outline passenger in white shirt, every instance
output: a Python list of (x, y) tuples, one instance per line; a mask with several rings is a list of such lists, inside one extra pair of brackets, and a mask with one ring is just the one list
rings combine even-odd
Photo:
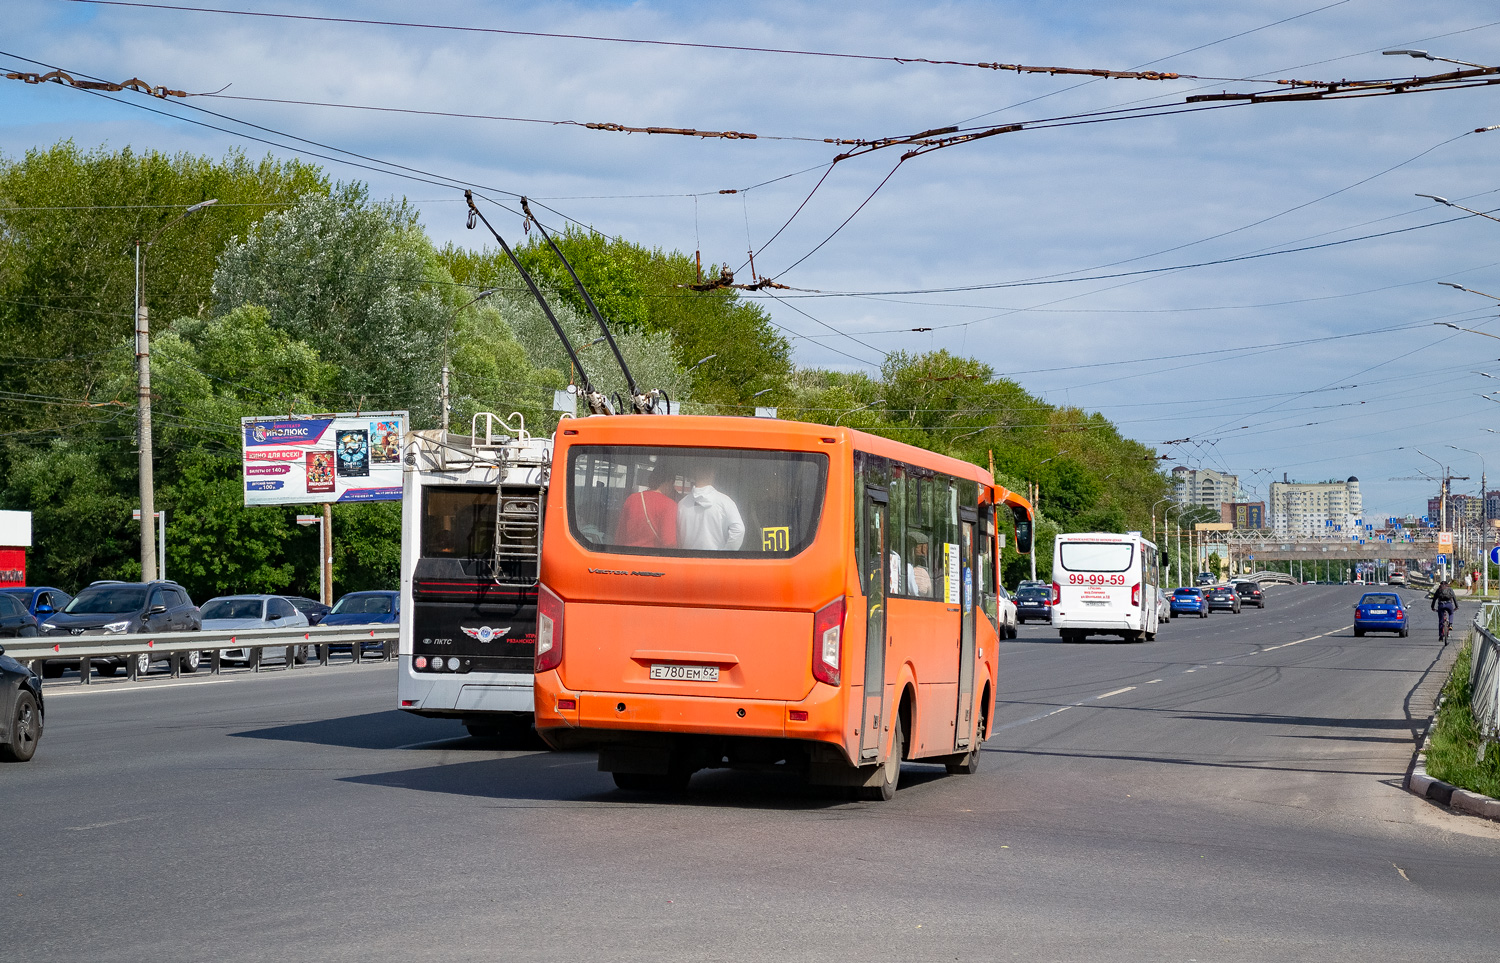
[(711, 464), (702, 464), (693, 471), (693, 489), (679, 502), (677, 532), (679, 548), (714, 551), (734, 551), (740, 549), (744, 539), (745, 529), (739, 510), (731, 498), (714, 487), (715, 469)]

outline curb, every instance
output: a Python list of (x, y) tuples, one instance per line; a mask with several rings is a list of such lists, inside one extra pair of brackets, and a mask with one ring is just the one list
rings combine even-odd
[(1404, 786), (1408, 792), (1463, 813), (1493, 820), (1500, 821), (1500, 800), (1454, 786), (1427, 774), (1426, 767), (1427, 750), (1430, 739), (1433, 719), (1441, 708), (1443, 699), (1438, 704), (1423, 736), (1422, 742)]

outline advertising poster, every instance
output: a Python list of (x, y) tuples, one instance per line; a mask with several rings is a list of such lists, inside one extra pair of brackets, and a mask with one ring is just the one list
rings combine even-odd
[(399, 501), (402, 496), (402, 439), (409, 423), (406, 412), (379, 412), (363, 414), (294, 415), (283, 417), (247, 418), (242, 420), (242, 455), (245, 505), (302, 505), (329, 502), (368, 501)]

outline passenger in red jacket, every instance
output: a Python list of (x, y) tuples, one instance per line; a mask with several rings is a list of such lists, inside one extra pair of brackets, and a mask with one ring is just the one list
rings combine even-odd
[(628, 496), (621, 511), (613, 543), (620, 546), (659, 548), (678, 548), (677, 526), (678, 506), (675, 496), (675, 476), (658, 467), (651, 475), (646, 488)]

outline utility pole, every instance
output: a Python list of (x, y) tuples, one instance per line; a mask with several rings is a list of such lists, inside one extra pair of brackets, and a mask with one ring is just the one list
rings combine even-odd
[(138, 378), (138, 467), (139, 480), (141, 555), (141, 579), (146, 583), (157, 579), (157, 561), (155, 541), (152, 530), (155, 520), (150, 368), (148, 307), (141, 303), (141, 271), (140, 264), (143, 245), (139, 239), (135, 242), (135, 272), (136, 278), (135, 301), (135, 343)]
[(326, 605), (333, 605), (333, 576), (332, 572), (333, 556), (332, 509), (331, 503), (323, 503), (323, 523), (321, 527), (321, 548), (323, 560), (322, 571), (321, 602)]
[(444, 435), (443, 443), (447, 444), (446, 436), (449, 429), (449, 411), (450, 407), (449, 394), (449, 365), (445, 362), (441, 370), (441, 399), (440, 403), (441, 413), (441, 425)]
[(155, 518), (152, 426), (151, 419), (151, 386), (148, 309), (143, 300), (142, 275), (142, 254), (153, 245), (163, 232), (188, 216), (217, 203), (217, 199), (209, 199), (190, 206), (162, 227), (145, 243), (138, 238), (134, 242), (135, 278), (135, 345), (138, 373), (138, 467), (141, 510), (141, 579), (147, 582), (158, 579), (158, 562), (152, 527)]

